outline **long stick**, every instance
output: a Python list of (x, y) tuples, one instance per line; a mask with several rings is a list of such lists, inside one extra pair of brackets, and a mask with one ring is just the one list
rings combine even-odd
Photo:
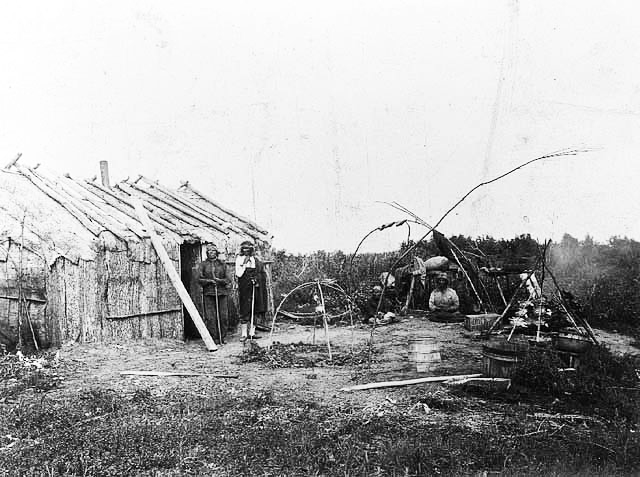
[(131, 314), (123, 315), (109, 315), (105, 317), (108, 320), (121, 320), (131, 318), (143, 317), (153, 315), (165, 314), (170, 313), (181, 312), (183, 308), (174, 308), (172, 309), (158, 310)]
[(328, 350), (329, 360), (332, 360), (332, 356), (329, 335), (328, 324), (324, 297), (320, 283), (318, 279), (317, 285), (320, 293), (321, 305), (323, 309), (323, 320), (324, 324), (326, 341)]
[(250, 324), (249, 335), (249, 339), (253, 341), (253, 332), (252, 334), (254, 327), (254, 317), (255, 295), (255, 283), (252, 282), (252, 294), (251, 311)]
[(482, 377), (482, 374), (468, 374), (466, 375), (442, 376), (420, 378), (397, 381), (378, 382), (353, 386), (349, 387), (341, 388), (341, 391), (351, 391), (372, 389), (386, 387), (394, 387), (433, 382), (440, 382)]
[(502, 288), (499, 281), (498, 277), (494, 275), (494, 280), (497, 286), (499, 293), (504, 305), (506, 306), (507, 304)]
[(206, 373), (184, 372), (173, 372), (151, 371), (141, 371), (133, 370), (131, 371), (123, 371), (119, 372), (120, 375), (143, 376), (171, 377), (173, 376), (178, 377), (203, 377), (226, 378), (230, 378), (234, 379), (240, 377), (236, 374), (233, 375), (229, 374), (212, 374)]
[(541, 321), (542, 311), (543, 293), (544, 275), (546, 259), (546, 252), (549, 245), (551, 242), (550, 240), (545, 242), (542, 253), (542, 263), (543, 265), (542, 270), (542, 274), (540, 286), (540, 292), (538, 312), (538, 318), (536, 338), (536, 342), (540, 342)]
[(466, 271), (462, 265), (455, 252), (452, 247), (451, 251), (458, 265), (461, 269), (463, 273), (471, 287), (478, 301), (481, 306), (483, 311), (486, 312), (486, 308), (475, 287), (469, 276)]
[(18, 153), (16, 157), (16, 158), (11, 161), (6, 165), (5, 165), (4, 169), (7, 170), (14, 166), (21, 157), (22, 155), (22, 153)]
[[(562, 291), (553, 273), (548, 265), (545, 265), (548, 272), (554, 284), (558, 290), (560, 299), (566, 310), (569, 308), (566, 306), (566, 302), (563, 296)], [(595, 344), (598, 345), (599, 343), (594, 333), (592, 328), (584, 317), (577, 315), (575, 316), (584, 324), (588, 334)]]
[(570, 313), (567, 309), (562, 301), (560, 301), (560, 304), (562, 308), (569, 318), (577, 332), (580, 334), (581, 334), (576, 322)]
[(214, 288), (215, 290), (216, 309), (216, 313), (218, 329), (219, 338), (220, 344), (224, 344), (222, 333), (220, 318), (219, 305), (218, 292), (217, 287), (217, 283)]
[(18, 306), (18, 349), (20, 350), (22, 347), (22, 336), (23, 314), (24, 307), (23, 304), (23, 292), (22, 288), (23, 280), (23, 258), (24, 236), (24, 223), (26, 219), (26, 211), (25, 211), (21, 221), (21, 232), (19, 254), (18, 286), (18, 299), (19, 297)]
[(181, 279), (173, 265), (173, 264), (160, 239), (155, 232), (153, 225), (146, 212), (140, 199), (132, 197), (131, 199), (135, 206), (136, 212), (142, 224), (145, 228), (150, 237), (151, 242), (171, 281), (179, 296), (197, 328), (206, 346), (209, 351), (216, 351), (217, 347), (192, 300), (189, 294), (182, 283)]
[(25, 299), (23, 294), (23, 306), (25, 310), (26, 317), (28, 322), (35, 349), (37, 351), (39, 351), (39, 345), (38, 345), (33, 326), (29, 310), (29, 305)]

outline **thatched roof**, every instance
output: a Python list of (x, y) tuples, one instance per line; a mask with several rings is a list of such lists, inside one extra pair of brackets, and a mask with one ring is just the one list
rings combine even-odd
[(75, 179), (68, 174), (61, 176), (49, 173), (39, 168), (32, 168), (15, 164), (8, 170), (0, 170), (0, 260), (2, 256), (2, 244), (10, 239), (19, 243), (21, 235), (25, 244), (46, 257), (49, 264), (60, 254), (74, 261), (78, 258), (93, 259), (96, 244), (104, 243), (114, 245), (141, 241), (146, 235), (138, 219), (131, 199), (135, 197), (141, 200), (158, 233), (163, 239), (179, 242), (213, 242), (221, 246), (235, 246), (243, 240), (252, 239), (261, 247), (270, 245), (270, 234), (256, 224), (214, 201), (185, 182), (175, 191), (141, 175), (134, 181), (125, 180), (109, 188), (94, 180)]

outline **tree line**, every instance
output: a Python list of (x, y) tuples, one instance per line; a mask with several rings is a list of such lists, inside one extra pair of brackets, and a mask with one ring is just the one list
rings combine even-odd
[[(566, 233), (560, 242), (550, 244), (546, 254), (547, 263), (554, 273), (561, 287), (572, 294), (582, 313), (593, 325), (607, 329), (615, 329), (640, 335), (640, 242), (626, 237), (613, 237), (601, 244), (588, 235), (582, 241)], [(342, 287), (351, 292), (362, 291), (375, 283), (382, 272), (387, 271), (407, 248), (415, 245), (411, 240), (402, 243), (397, 251), (378, 253), (363, 253), (356, 256), (340, 251), (329, 252), (322, 250), (307, 254), (293, 254), (278, 249), (274, 255), (273, 274), (275, 301), (279, 303), (279, 297), (301, 283), (326, 278), (335, 279)], [(510, 239), (498, 239), (488, 236), (474, 238), (460, 235), (449, 237), (448, 242), (464, 252), (464, 256), (473, 267), (501, 267), (509, 265), (533, 266), (543, 246), (527, 233)], [(413, 256), (426, 258), (442, 254), (442, 243), (433, 237), (418, 244), (415, 249), (399, 266), (409, 264)]]

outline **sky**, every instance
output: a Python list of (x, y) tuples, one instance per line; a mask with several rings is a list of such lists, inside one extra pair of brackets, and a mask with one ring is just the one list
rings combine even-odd
[[(640, 34), (640, 15), (634, 2), (516, 0), (460, 1), (187, 1), (6, 1), (0, 9), (0, 163), (23, 153), (20, 161), (84, 179), (99, 173), (99, 161), (108, 160), (112, 182), (143, 174), (173, 188), (185, 180), (227, 206), (255, 220), (274, 234), (273, 246), (293, 252), (336, 250), (353, 251), (362, 237), (378, 225), (406, 217), (384, 202), (398, 201), (432, 224), (470, 189), (536, 157), (571, 147), (589, 151), (577, 155), (538, 161), (471, 194), (438, 228), (447, 235), (510, 237), (527, 232), (539, 239), (560, 239), (565, 232), (582, 239), (587, 233), (601, 242), (615, 235), (640, 239)], [(406, 226), (373, 234), (362, 247), (364, 251), (394, 250), (408, 235)], [(424, 229), (414, 224), (411, 237), (420, 238)]]

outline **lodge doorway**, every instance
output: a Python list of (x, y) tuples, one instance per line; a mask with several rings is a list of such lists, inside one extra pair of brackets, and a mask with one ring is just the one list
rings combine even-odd
[[(198, 242), (196, 243), (184, 243), (180, 245), (181, 280), (198, 311), (202, 316), (203, 306), (202, 288), (198, 282), (198, 269), (199, 265), (202, 260), (202, 244)], [(200, 335), (187, 309), (183, 305), (184, 329), (184, 340), (200, 339)]]

